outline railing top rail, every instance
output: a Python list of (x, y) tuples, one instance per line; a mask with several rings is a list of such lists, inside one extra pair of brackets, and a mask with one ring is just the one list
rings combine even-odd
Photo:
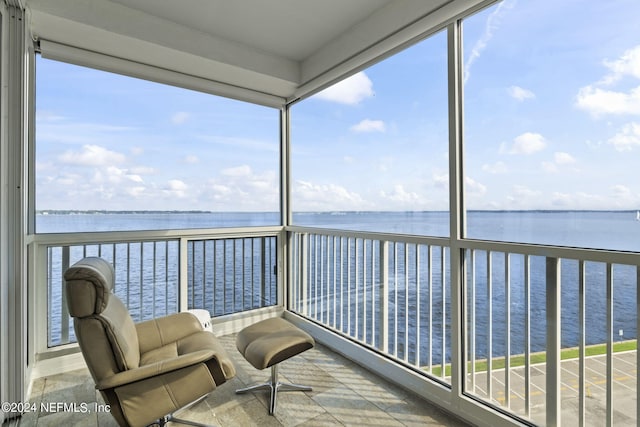
[(360, 238), (393, 242), (424, 244), (438, 246), (450, 246), (450, 239), (443, 237), (436, 237), (404, 234), (380, 232), (364, 231), (358, 231), (338, 229), (332, 229), (319, 227), (299, 226), (288, 226), (284, 229), (289, 232), (319, 234), (339, 237)]
[(196, 229), (84, 232), (60, 233), (43, 233), (29, 236), (29, 243), (47, 245), (121, 243), (126, 242), (175, 240), (183, 238), (187, 240), (274, 236), (279, 234), (284, 230), (289, 232), (317, 234), (340, 237), (368, 239), (395, 242), (422, 244), (478, 250), (567, 259), (572, 259), (617, 264), (640, 265), (640, 253), (614, 250), (582, 248), (485, 240), (463, 239), (453, 242), (450, 238), (379, 232), (346, 230), (294, 225), (285, 227), (279, 226), (268, 226)]
[(164, 230), (120, 231), (80, 232), (36, 234), (29, 236), (29, 243), (33, 242), (41, 245), (88, 244), (95, 244), (120, 242), (154, 241), (175, 240), (183, 238), (190, 240), (213, 238), (214, 239), (248, 237), (276, 236), (283, 231), (283, 226), (260, 226), (258, 227), (218, 228), (206, 229), (186, 229)]
[(627, 251), (570, 247), (536, 244), (467, 239), (461, 239), (454, 242), (451, 238), (364, 231), (358, 231), (293, 225), (284, 228), (289, 232), (318, 234), (339, 237), (360, 238), (396, 242), (401, 242), (434, 245), (458, 248), (527, 255), (579, 260), (617, 264), (640, 265), (640, 253)]
[(640, 265), (640, 253), (636, 252), (632, 252), (601, 249), (596, 249), (569, 247), (547, 245), (492, 241), (482, 240), (462, 239), (458, 241), (458, 247), (462, 249), (469, 249), (517, 254), (555, 258), (579, 260), (617, 264)]

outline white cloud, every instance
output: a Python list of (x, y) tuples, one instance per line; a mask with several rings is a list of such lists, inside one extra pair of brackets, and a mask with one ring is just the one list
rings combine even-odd
[(552, 162), (547, 161), (543, 161), (541, 165), (544, 171), (548, 173), (554, 173), (558, 172), (558, 169), (556, 164)]
[(509, 170), (508, 169), (505, 163), (500, 161), (497, 162), (493, 164), (485, 164), (482, 166), (482, 170), (488, 173), (495, 174), (500, 174), (505, 173)]
[[(466, 176), (464, 180), (464, 184), (465, 192), (467, 196), (484, 196), (487, 191), (487, 187), (483, 184), (479, 182), (468, 176)], [(449, 179), (448, 174), (436, 175), (434, 173), (433, 179), (435, 187), (441, 189), (448, 189), (449, 183)]]
[(632, 191), (626, 186), (618, 184), (611, 187), (612, 192), (615, 197), (628, 198), (632, 197)]
[(122, 163), (127, 159), (123, 154), (112, 151), (100, 146), (94, 145), (83, 145), (81, 152), (71, 151), (67, 151), (58, 158), (63, 163), (85, 166), (102, 166)]
[(191, 116), (190, 113), (186, 112), (175, 112), (171, 117), (171, 121), (173, 124), (180, 125), (185, 123), (189, 120)]
[(374, 132), (385, 132), (386, 129), (384, 121), (380, 120), (375, 120), (365, 119), (357, 124), (352, 126), (350, 129), (355, 132), (361, 133)]
[(637, 146), (640, 146), (640, 123), (633, 122), (627, 124), (614, 136), (607, 141), (614, 146), (616, 150), (621, 151), (628, 151), (632, 149)]
[(543, 150), (547, 144), (545, 138), (541, 135), (537, 133), (526, 132), (526, 133), (520, 135), (515, 138), (512, 146), (509, 152), (512, 154), (521, 154), (528, 155)]
[(183, 191), (188, 189), (189, 187), (187, 184), (180, 180), (174, 179), (168, 181), (168, 186), (170, 190), (177, 191)]
[(199, 159), (198, 156), (192, 155), (188, 155), (183, 158), (183, 162), (189, 164), (195, 164), (199, 163)]
[(125, 189), (125, 193), (129, 196), (135, 198), (139, 198), (143, 196), (147, 189), (143, 186), (137, 186), (133, 187), (130, 187)]
[(294, 184), (293, 192), (296, 203), (295, 209), (303, 211), (344, 210), (365, 210), (371, 207), (358, 193), (351, 191), (344, 187), (336, 184), (316, 184), (306, 181), (299, 180)]
[(249, 165), (242, 165), (225, 169), (221, 171), (219, 176), (208, 181), (203, 190), (201, 200), (205, 205), (204, 209), (219, 210), (266, 211), (277, 211), (279, 204), (279, 189), (276, 171), (266, 171), (262, 173), (255, 173)]
[(509, 0), (505, 0), (499, 4), (493, 12), (488, 16), (483, 33), (473, 46), (469, 56), (465, 62), (464, 77), (464, 83), (466, 83), (470, 76), (470, 70), (474, 63), (479, 59), (483, 52), (487, 47), (489, 41), (493, 38), (494, 32), (498, 29), (501, 19), (505, 14), (507, 10), (512, 8), (515, 2)]
[(576, 103), (577, 107), (585, 110), (596, 117), (607, 114), (619, 115), (624, 114), (640, 115), (640, 86), (633, 89), (628, 93), (606, 90), (589, 85), (580, 89), (577, 96)]
[(640, 204), (640, 194), (634, 192), (628, 187), (624, 185), (619, 184), (611, 187), (611, 205), (616, 207), (620, 209), (636, 209)]
[(377, 170), (384, 173), (389, 171), (392, 170), (395, 162), (395, 158), (391, 156), (384, 156), (377, 159)]
[(139, 175), (133, 174), (129, 174), (125, 176), (127, 177), (127, 179), (133, 182), (139, 183), (143, 183), (145, 181)]
[(564, 152), (555, 152), (554, 155), (554, 159), (555, 163), (559, 165), (563, 165), (572, 164), (576, 162), (576, 159), (568, 153)]
[(597, 82), (583, 87), (579, 90), (576, 99), (576, 106), (588, 112), (595, 117), (603, 115), (621, 115), (625, 114), (640, 115), (640, 85), (627, 91), (622, 91), (603, 87), (611, 86), (626, 76), (636, 79), (640, 79), (640, 44), (626, 51), (619, 59), (611, 61), (607, 60), (603, 62), (610, 72)]
[(486, 186), (482, 184), (467, 176), (465, 179), (465, 190), (467, 195), (481, 196), (485, 194), (487, 190)]
[(507, 197), (508, 204), (507, 206), (511, 209), (531, 209), (532, 206), (538, 206), (538, 199), (541, 195), (540, 191), (532, 189), (522, 185), (513, 185), (510, 193)]
[(615, 206), (608, 202), (605, 197), (598, 195), (581, 192), (569, 193), (553, 192), (551, 198), (551, 204), (553, 208), (570, 209), (600, 209), (603, 205), (611, 207)]
[(449, 177), (447, 173), (443, 174), (434, 174), (433, 177), (434, 186), (437, 188), (444, 189), (448, 189), (448, 187)]
[(189, 186), (184, 182), (180, 180), (176, 179), (172, 179), (167, 182), (167, 188), (164, 190), (165, 194), (173, 197), (184, 198), (188, 195)]
[(66, 172), (63, 172), (58, 175), (54, 177), (48, 179), (47, 181), (55, 186), (75, 186), (84, 183), (84, 177), (78, 174)]
[(373, 83), (364, 72), (360, 72), (347, 78), (320, 92), (315, 96), (320, 99), (350, 105), (358, 105), (362, 100), (374, 96)]
[(405, 206), (406, 208), (411, 209), (412, 206), (415, 207), (421, 203), (421, 198), (417, 193), (405, 190), (404, 186), (400, 184), (395, 184), (391, 192), (380, 191), (380, 195), (383, 199), (388, 200), (395, 203), (398, 203)]
[(248, 165), (242, 165), (240, 166), (227, 168), (222, 170), (221, 173), (224, 176), (235, 177), (239, 177), (250, 176), (252, 173), (251, 167)]
[(519, 101), (523, 101), (527, 99), (531, 99), (535, 98), (535, 94), (531, 91), (518, 86), (512, 86), (508, 88), (508, 92), (511, 97)]
[(155, 168), (146, 166), (135, 166), (131, 168), (130, 167), (130, 172), (134, 174), (141, 175), (152, 175), (157, 173), (157, 171)]
[(94, 170), (93, 178), (91, 179), (90, 183), (96, 185), (104, 184), (121, 185), (126, 186), (129, 182), (142, 183), (144, 182), (140, 175), (130, 173), (130, 170), (119, 168), (115, 166), (109, 166), (102, 168), (98, 168)]
[(640, 79), (640, 44), (626, 51), (619, 59), (611, 61), (607, 60), (604, 61), (604, 65), (612, 72), (603, 78), (601, 82), (603, 84), (611, 84), (626, 76), (631, 76)]
[(564, 152), (555, 152), (554, 155), (553, 161), (546, 161), (542, 162), (542, 169), (549, 173), (554, 173), (558, 172), (561, 168), (565, 168), (572, 164), (576, 163), (576, 159), (568, 153)]

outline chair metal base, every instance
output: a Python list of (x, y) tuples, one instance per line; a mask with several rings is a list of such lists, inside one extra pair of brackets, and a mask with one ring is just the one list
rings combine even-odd
[[(161, 427), (165, 427), (169, 422), (200, 427), (215, 427), (214, 425), (208, 424), (177, 418), (173, 412), (157, 420), (153, 423), (146, 427), (154, 426)], [(200, 398), (192, 402), (184, 407), (179, 409), (177, 412), (187, 409), (193, 406), (206, 398), (209, 395), (205, 395)]]
[(249, 392), (265, 390), (270, 391), (270, 400), (269, 415), (275, 415), (277, 394), (280, 391), (284, 392), (289, 391), (312, 391), (312, 387), (302, 385), (283, 383), (278, 380), (278, 364), (271, 366), (271, 377), (269, 381), (242, 389), (236, 390), (236, 394), (241, 394)]
[(201, 423), (174, 417), (172, 414), (170, 414), (160, 419), (151, 425), (153, 426), (164, 427), (170, 422), (200, 427), (215, 427), (214, 425)]

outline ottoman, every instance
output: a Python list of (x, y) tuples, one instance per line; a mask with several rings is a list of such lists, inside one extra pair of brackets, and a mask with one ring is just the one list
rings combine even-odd
[(278, 317), (260, 321), (243, 329), (237, 334), (236, 345), (238, 350), (248, 362), (257, 369), (261, 370), (271, 367), (271, 376), (269, 381), (242, 389), (236, 390), (238, 394), (261, 390), (270, 391), (270, 401), (269, 414), (274, 415), (276, 408), (277, 391), (312, 391), (311, 387), (293, 384), (281, 383), (278, 379), (278, 364), (313, 347), (315, 343), (312, 337), (308, 334), (284, 319)]

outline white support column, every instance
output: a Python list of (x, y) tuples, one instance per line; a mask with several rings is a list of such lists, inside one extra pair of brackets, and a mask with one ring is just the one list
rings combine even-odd
[[(449, 84), (448, 88), (449, 110), (449, 181), (450, 225), (451, 313), (451, 372), (452, 398), (454, 402), (460, 398), (463, 392), (464, 376), (464, 327), (466, 323), (464, 315), (464, 291), (465, 285), (464, 262), (464, 253), (459, 241), (464, 237), (465, 217), (464, 197), (463, 138), (462, 96), (463, 92), (462, 59), (462, 47), (461, 43), (462, 30), (460, 21), (456, 21), (449, 25), (447, 30), (448, 50), (448, 70)], [(445, 360), (443, 356), (443, 365)]]
[(281, 225), (286, 226), (291, 225), (292, 219), (292, 215), (290, 199), (290, 174), (291, 170), (290, 151), (290, 106), (285, 104), (280, 111), (280, 203)]
[[(16, 402), (25, 401), (29, 370), (27, 350), (28, 333), (27, 312), (27, 247), (26, 243), (27, 223), (27, 195), (28, 181), (27, 177), (28, 143), (32, 104), (29, 99), (32, 82), (29, 72), (32, 66), (33, 51), (27, 47), (27, 32), (23, 8), (6, 1), (0, 5), (1, 27), (0, 143), (0, 376), (0, 400), (4, 402)], [(0, 413), (0, 421), (18, 415)]]
[[(284, 227), (292, 224), (292, 217), (290, 197), (290, 105), (284, 105), (280, 110), (280, 218), (280, 225)], [(289, 309), (293, 306), (290, 299), (291, 291), (291, 287), (294, 283), (294, 278), (292, 268), (293, 246), (292, 242), (293, 234), (285, 231), (278, 236), (278, 256), (277, 256), (279, 267), (277, 281), (278, 279), (278, 302), (285, 304), (285, 309)]]

